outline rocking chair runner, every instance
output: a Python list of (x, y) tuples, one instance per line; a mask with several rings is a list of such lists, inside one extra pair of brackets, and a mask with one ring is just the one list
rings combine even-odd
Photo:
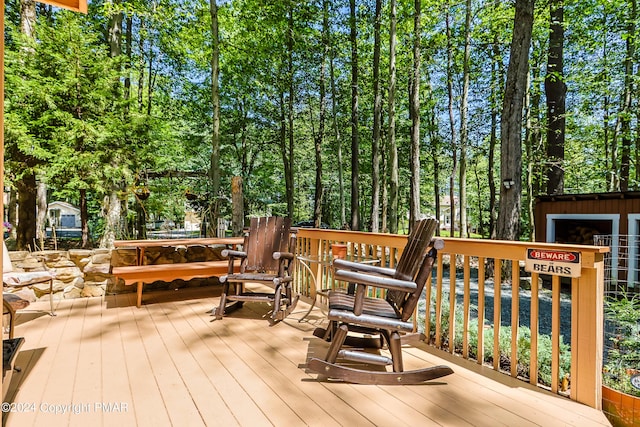
[[(449, 367), (443, 365), (404, 372), (403, 367), (400, 333), (413, 333), (413, 324), (410, 320), (426, 282), (430, 276), (438, 248), (443, 248), (441, 239), (431, 242), (439, 222), (433, 218), (416, 222), (396, 269), (385, 268), (341, 260), (334, 261), (334, 278), (355, 284), (355, 295), (334, 291), (329, 292), (328, 329), (318, 328), (313, 332), (315, 336), (332, 340), (324, 360), (313, 358), (308, 363), (309, 369), (327, 377), (355, 383), (393, 385), (398, 384), (417, 384), (454, 373)], [(393, 372), (357, 369), (337, 364), (338, 358), (363, 363), (381, 365), (392, 365)], [(387, 345), (391, 358), (355, 349), (347, 350), (343, 346), (382, 348), (383, 340)], [(385, 299), (365, 297), (367, 286), (387, 289)], [(348, 335), (350, 332), (379, 335), (379, 340)]]
[[(251, 218), (250, 228), (244, 242), (243, 251), (227, 250), (222, 251), (222, 256), (229, 256), (229, 274), (220, 277), (220, 281), (223, 285), (219, 306), (213, 310), (212, 314), (216, 319), (220, 319), (227, 313), (242, 306), (245, 301), (262, 302), (268, 302), (272, 304), (273, 309), (271, 316), (273, 320), (282, 320), (293, 311), (297, 303), (299, 296), (293, 296), (292, 289), (292, 277), (297, 228), (292, 230), (290, 218), (274, 217), (264, 218)], [(244, 286), (246, 282), (261, 283), (274, 287), (274, 293), (257, 293), (246, 291)], [(236, 258), (241, 259), (240, 272), (234, 274), (233, 263)], [(233, 285), (235, 292), (230, 292)]]

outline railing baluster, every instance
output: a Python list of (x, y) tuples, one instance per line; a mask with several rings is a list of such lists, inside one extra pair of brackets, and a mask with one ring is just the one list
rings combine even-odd
[(533, 273), (531, 277), (531, 291), (530, 314), (530, 329), (531, 333), (530, 344), (530, 355), (529, 370), (530, 382), (533, 386), (538, 384), (538, 343), (539, 333), (538, 329), (539, 321), (539, 290), (538, 285), (539, 281), (539, 277), (538, 273)]
[(463, 261), (464, 269), (464, 284), (463, 307), (463, 340), (462, 344), (463, 352), (463, 357), (468, 360), (469, 354), (469, 334), (470, 290), (470, 258), (468, 255), (464, 255)]
[[(430, 332), (431, 324), (431, 306), (432, 284), (433, 281), (431, 275), (426, 282), (425, 289), (425, 317), (424, 328), (427, 343), (431, 343), (431, 336)], [(438, 278), (442, 275), (442, 271), (440, 268), (436, 268), (436, 281), (442, 280)], [(442, 259), (442, 254), (438, 252), (438, 260)], [(441, 265), (441, 261), (436, 261), (439, 263), (436, 265)]]
[(451, 254), (450, 261), (450, 272), (449, 277), (450, 281), (449, 292), (449, 351), (452, 355), (455, 350), (455, 339), (456, 321), (455, 317), (456, 301), (456, 263), (457, 255)]
[(439, 273), (437, 278), (438, 278), (436, 285), (435, 313), (435, 344), (437, 348), (442, 348), (441, 331), (442, 322), (441, 315), (442, 292), (443, 278), (443, 257), (439, 255), (438, 260), (438, 269)]
[(477, 350), (477, 364), (484, 364), (484, 330), (485, 308), (485, 265), (486, 259), (483, 257), (479, 257), (478, 260), (478, 314), (477, 313), (478, 321), (478, 328), (477, 335), (478, 339)]
[(518, 260), (512, 260), (512, 294), (511, 317), (511, 326), (512, 330), (511, 335), (511, 348), (510, 371), (512, 377), (517, 377), (518, 355), (518, 341), (519, 319), (519, 282), (520, 278), (519, 271), (519, 265)]
[(499, 259), (495, 259), (494, 278), (494, 309), (493, 328), (494, 332), (493, 353), (493, 369), (499, 371), (500, 369), (500, 343), (499, 336), (500, 338), (501, 315), (501, 279), (502, 261)]
[(552, 347), (551, 372), (551, 390), (554, 394), (558, 392), (559, 376), (560, 346), (560, 276), (552, 276), (552, 331), (551, 335)]

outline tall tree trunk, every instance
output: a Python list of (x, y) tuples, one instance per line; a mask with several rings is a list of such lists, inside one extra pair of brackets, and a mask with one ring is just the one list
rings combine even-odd
[(371, 217), (370, 219), (372, 232), (379, 232), (380, 212), (380, 153), (381, 131), (382, 97), (380, 86), (380, 75), (381, 38), (380, 34), (381, 26), (381, 18), (382, 0), (376, 0), (375, 5), (374, 28), (374, 44), (373, 65), (373, 94), (374, 98), (373, 119), (372, 154), (372, 196)]
[(31, 173), (26, 175), (16, 183), (18, 194), (19, 209), (18, 214), (18, 224), (16, 238), (17, 249), (22, 250), (26, 250), (30, 248), (34, 249), (32, 246), (36, 237), (36, 184), (35, 174)]
[(232, 205), (232, 228), (234, 236), (241, 236), (244, 228), (244, 212), (243, 181), (242, 176), (234, 176), (231, 181)]
[(563, 6), (564, 0), (552, 0), (549, 5), (550, 9), (550, 26), (547, 71), (545, 79), (545, 90), (547, 105), (547, 160), (550, 164), (547, 170), (547, 195), (564, 194), (564, 166), (565, 120), (565, 102), (566, 86), (564, 81), (563, 62), (564, 22), (563, 14), (564, 10)]
[(344, 164), (342, 154), (342, 142), (340, 128), (337, 115), (337, 92), (335, 84), (335, 78), (333, 60), (334, 62), (334, 52), (331, 42), (330, 45), (330, 59), (329, 63), (330, 69), (331, 96), (332, 108), (332, 117), (336, 147), (338, 167), (339, 202), (340, 206), (340, 223), (342, 228), (346, 223), (346, 206), (344, 186)]
[(619, 115), (619, 133), (621, 140), (620, 179), (620, 191), (628, 191), (629, 187), (630, 165), (632, 136), (631, 133), (631, 120), (632, 120), (634, 65), (636, 45), (636, 27), (635, 23), (637, 18), (637, 4), (636, 0), (630, 0), (629, 15), (627, 20), (626, 53), (624, 63), (624, 88), (621, 112)]
[[(439, 161), (440, 141), (437, 130), (437, 121), (436, 102), (433, 98), (433, 90), (430, 81), (429, 75), (427, 75), (425, 79), (428, 88), (427, 95), (428, 103), (427, 126), (427, 130), (430, 142), (429, 151), (432, 160), (433, 170), (433, 191), (435, 203), (435, 216), (439, 221), (441, 217), (440, 194), (440, 166)], [(439, 226), (436, 232), (440, 236), (440, 228)]]
[[(526, 152), (527, 166), (525, 201), (527, 208), (528, 218), (524, 221), (529, 224), (529, 235), (535, 240), (535, 225), (534, 216), (535, 200), (534, 195), (541, 194), (541, 189), (546, 178), (547, 169), (544, 164), (547, 157), (545, 149), (545, 137), (542, 131), (542, 103), (543, 83), (540, 78), (543, 66), (542, 53), (529, 61), (533, 64), (529, 77), (525, 97), (525, 139), (524, 144)], [(541, 48), (532, 48), (534, 52), (544, 50)]]
[(20, 0), (20, 25), (21, 33), (27, 37), (32, 39), (35, 38), (36, 10), (35, 4), (35, 0)]
[[(100, 244), (101, 247), (112, 247), (113, 242), (121, 231), (120, 226), (120, 221), (126, 221), (126, 210), (123, 209), (121, 201), (118, 196), (119, 186), (117, 181), (111, 181), (107, 190), (109, 194), (105, 197), (103, 209), (105, 213), (105, 226), (103, 235)], [(116, 0), (112, 2), (116, 11), (109, 17), (108, 24), (108, 43), (110, 51), (110, 57), (114, 58), (122, 54), (122, 27), (123, 15), (120, 10), (120, 0)], [(114, 97), (117, 97), (120, 92), (120, 83), (117, 79), (113, 84)], [(121, 219), (121, 214), (124, 215)]]
[(314, 139), (316, 172), (315, 179), (314, 210), (314, 223), (316, 227), (320, 228), (322, 220), (322, 198), (324, 193), (322, 179), (323, 170), (322, 161), (322, 148), (324, 141), (324, 133), (326, 113), (326, 62), (328, 58), (329, 42), (328, 34), (329, 28), (329, 9), (328, 0), (323, 0), (323, 17), (322, 40), (322, 56), (321, 60), (319, 88), (320, 100), (319, 127), (318, 132)]
[(517, 240), (519, 236), (519, 222), (521, 206), (522, 142), (522, 116), (524, 96), (527, 82), (529, 53), (533, 23), (534, 0), (516, 0), (515, 9), (514, 25), (508, 70), (505, 88), (501, 121), (501, 181), (510, 184), (501, 186), (500, 205), (497, 227), (497, 238), (505, 240)]
[(454, 96), (453, 89), (453, 63), (454, 59), (453, 44), (450, 21), (451, 18), (450, 13), (449, 2), (447, 2), (447, 9), (445, 21), (446, 26), (447, 48), (447, 80), (448, 108), (451, 137), (452, 166), (449, 183), (450, 221), (450, 235), (452, 238), (455, 234), (456, 214), (455, 188), (455, 179), (457, 171), (457, 164), (458, 160), (457, 153), (457, 138), (455, 126)]
[[(381, 169), (380, 173), (381, 175), (381, 231), (385, 233), (389, 233), (388, 221), (389, 217), (388, 213), (389, 209), (389, 194), (388, 196), (389, 188), (389, 168), (388, 164), (389, 160), (387, 144), (388, 139), (381, 134), (381, 145), (380, 149), (381, 155)], [(383, 120), (382, 111), (381, 112), (381, 124)]]
[(357, 39), (356, 14), (356, 4), (355, 0), (350, 0), (350, 31), (351, 53), (351, 175), (352, 179), (351, 190), (351, 230), (360, 230), (359, 199), (359, 145), (358, 88), (358, 62)]
[(389, 85), (388, 108), (389, 123), (388, 126), (389, 173), (390, 178), (389, 193), (389, 220), (388, 224), (390, 233), (398, 233), (398, 210), (399, 188), (398, 154), (395, 136), (395, 127), (396, 123), (395, 112), (396, 70), (396, 31), (397, 19), (396, 0), (390, 0), (389, 61)]
[(410, 216), (410, 227), (420, 216), (420, 120), (420, 70), (421, 54), (420, 50), (421, 30), (421, 0), (414, 0), (413, 65), (413, 74), (411, 79), (410, 108), (410, 113), (412, 121), (411, 130), (411, 177)]
[(86, 189), (83, 188), (79, 190), (79, 196), (80, 202), (79, 206), (80, 210), (81, 228), (82, 231), (81, 246), (84, 250), (90, 248), (91, 244), (89, 239), (88, 212), (87, 193)]
[(460, 116), (460, 146), (459, 195), (460, 217), (460, 237), (468, 237), (467, 212), (467, 171), (466, 162), (468, 138), (468, 99), (470, 76), (471, 21), (472, 10), (471, 9), (471, 0), (466, 0), (465, 23), (465, 35), (463, 65), (463, 85)]
[(37, 201), (36, 237), (39, 243), (41, 249), (44, 249), (44, 241), (46, 238), (46, 229), (47, 209), (48, 205), (47, 198), (47, 185), (41, 181), (37, 183), (36, 197)]
[(288, 71), (287, 76), (289, 89), (287, 109), (288, 133), (288, 145), (285, 146), (284, 159), (285, 165), (285, 176), (287, 207), (288, 217), (293, 218), (294, 212), (294, 181), (293, 177), (294, 165), (294, 154), (293, 150), (294, 142), (294, 103), (295, 89), (293, 60), (294, 38), (294, 30), (293, 1), (290, 0), (288, 4), (288, 25), (287, 38), (288, 60)]
[(217, 229), (217, 223), (219, 215), (219, 207), (221, 179), (220, 174), (220, 107), (219, 84), (219, 63), (220, 49), (218, 23), (218, 13), (217, 0), (209, 0), (211, 22), (212, 42), (211, 67), (211, 76), (212, 124), (212, 138), (211, 142), (212, 146), (210, 161), (209, 177), (212, 191), (213, 199), (209, 201), (209, 211), (211, 215), (210, 224)]
[(110, 50), (110, 57), (116, 57), (122, 54), (122, 27), (123, 15), (120, 10), (119, 12), (121, 0), (114, 0), (110, 2), (114, 5), (116, 11), (109, 17), (108, 26), (108, 42)]
[(500, 59), (499, 42), (496, 36), (492, 44), (492, 53), (491, 88), (491, 126), (489, 143), (488, 164), (489, 207), (489, 236), (495, 239), (495, 224), (497, 215), (496, 202), (496, 187), (494, 175), (495, 161), (495, 151), (497, 143), (497, 134), (499, 110), (500, 88), (503, 84), (502, 79), (502, 67)]
[(121, 202), (118, 197), (117, 191), (111, 191), (108, 196), (105, 197), (103, 204), (106, 208), (106, 216), (105, 221), (108, 226), (106, 226), (100, 242), (100, 247), (110, 248), (113, 247), (113, 243), (117, 236), (121, 231), (118, 226), (121, 216), (122, 207)]
[(12, 226), (11, 232), (10, 234), (13, 239), (16, 239), (17, 228), (18, 218), (18, 193), (15, 188), (11, 188), (9, 195), (9, 204), (7, 207), (8, 216), (8, 220)]
[(129, 103), (131, 96), (131, 80), (132, 60), (133, 26), (133, 17), (131, 13), (129, 13), (126, 19), (125, 42), (126, 68), (124, 82), (124, 97), (127, 102), (125, 104), (126, 112), (128, 115), (129, 109)]
[[(36, 218), (37, 206), (37, 181), (33, 167), (36, 165), (36, 160), (27, 155), (23, 155), (25, 159), (20, 165), (21, 170), (19, 175), (23, 178), (15, 184), (18, 192), (18, 222), (16, 226), (16, 245), (17, 249), (23, 250), (27, 249), (33, 245), (37, 230), (37, 222)], [(36, 16), (35, 1), (31, 0), (21, 0), (20, 5), (20, 26), (21, 32), (26, 38), (35, 39), (35, 34)], [(34, 53), (31, 48), (25, 48), (23, 54), (30, 55)]]
[[(140, 55), (138, 66), (138, 81), (137, 100), (138, 112), (142, 112), (144, 109), (144, 99), (145, 75), (145, 62), (144, 55)], [(143, 16), (139, 18), (140, 26), (139, 24), (140, 30), (138, 36), (138, 48), (140, 52), (144, 52), (144, 41), (145, 39), (143, 35), (146, 31), (146, 22)]]

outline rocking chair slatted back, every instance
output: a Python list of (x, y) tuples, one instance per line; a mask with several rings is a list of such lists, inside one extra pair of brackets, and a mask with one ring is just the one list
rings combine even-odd
[(417, 285), (417, 289), (411, 293), (393, 290), (388, 290), (386, 298), (394, 307), (401, 317), (403, 321), (407, 321), (412, 315), (432, 268), (434, 260), (433, 257), (425, 258), (439, 222), (433, 218), (428, 219), (420, 220), (415, 223), (413, 229), (408, 238), (408, 242), (402, 254), (397, 266), (394, 278), (405, 280), (415, 281)]
[(269, 272), (278, 272), (279, 261), (273, 259), (273, 252), (284, 252), (288, 251), (291, 223), (290, 218), (276, 217), (257, 218), (251, 218), (249, 233), (245, 238), (245, 243), (244, 250), (247, 254), (246, 262), (242, 269), (242, 272), (246, 271)]

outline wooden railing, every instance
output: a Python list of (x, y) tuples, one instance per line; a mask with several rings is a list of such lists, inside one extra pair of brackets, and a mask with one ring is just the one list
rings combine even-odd
[[(601, 408), (601, 392), (603, 337), (603, 257), (607, 247), (466, 239), (444, 238), (444, 249), (439, 251), (434, 277), (425, 289), (425, 302), (420, 305), (414, 320), (417, 330), (424, 332), (429, 343), (440, 349), (489, 366), (495, 370), (524, 380), (595, 408)], [(299, 229), (297, 251), (301, 259), (296, 266), (296, 290), (310, 301), (318, 298), (316, 304), (323, 304), (322, 295), (316, 295), (316, 289), (327, 289), (346, 286), (334, 280), (328, 260), (332, 243), (347, 243), (348, 259), (375, 262), (383, 266), (394, 267), (406, 242), (406, 236), (333, 230)], [(580, 278), (567, 278), (526, 273), (521, 275), (528, 248), (579, 252), (581, 260)], [(570, 302), (570, 319), (561, 318), (561, 305)], [(540, 333), (540, 321), (551, 324), (549, 336)], [(503, 294), (509, 302), (510, 315), (503, 319)], [(551, 299), (550, 309), (541, 314), (541, 300)], [(540, 371), (550, 372), (550, 379), (546, 385), (540, 380)], [(570, 322), (570, 336), (561, 337), (561, 331), (567, 329), (566, 322)], [(529, 304), (521, 304), (521, 293), (531, 300)], [(568, 356), (570, 351), (570, 369), (565, 373)], [(530, 319), (528, 328), (521, 326), (526, 320)], [(530, 280), (530, 290), (522, 286)], [(477, 303), (471, 302), (477, 292)], [(570, 341), (570, 348), (561, 343)], [(501, 286), (492, 286), (497, 281)]]

